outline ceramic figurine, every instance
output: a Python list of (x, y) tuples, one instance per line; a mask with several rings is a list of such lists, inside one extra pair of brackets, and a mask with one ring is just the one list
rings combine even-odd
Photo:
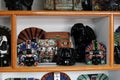
[(17, 50), (18, 60), (18, 64), (21, 66), (37, 66), (39, 62), (39, 56), (40, 48), (38, 42), (37, 44), (37, 40), (42, 39), (45, 37), (45, 31), (39, 28), (31, 27), (27, 28), (26, 28), (19, 33), (17, 41)]
[(40, 62), (43, 63), (50, 63), (54, 62), (54, 57), (57, 53), (57, 45), (56, 40), (50, 39), (44, 39), (42, 40), (41, 38), (40, 41), (39, 39), (37, 43), (39, 44), (40, 48), (40, 57), (39, 55), (40, 59)]
[(120, 64), (120, 26), (115, 30), (114, 35), (114, 56), (115, 64)]
[(31, 10), (32, 8), (33, 0), (4, 0), (7, 8), (9, 9), (7, 10)]
[(58, 49), (57, 57), (58, 55), (57, 61), (57, 65), (65, 65), (63, 66), (68, 65), (74, 65), (75, 63), (75, 56), (74, 49), (72, 48), (62, 48)]
[(81, 23), (77, 23), (73, 25), (71, 29), (71, 34), (72, 40), (74, 44), (73, 45), (75, 49), (76, 53), (75, 51), (76, 57), (76, 61), (79, 62), (85, 62), (85, 48), (91, 41), (96, 39), (96, 36), (93, 30), (93, 29), (88, 26), (85, 26)]
[(88, 65), (92, 65), (92, 64), (96, 65), (101, 64), (105, 64), (106, 62), (106, 46), (102, 43), (97, 42), (99, 41), (93, 40), (92, 43), (91, 43), (87, 46), (85, 50), (86, 54), (86, 62)]
[(55, 9), (58, 10), (73, 10), (73, 5), (74, 7), (73, 3), (73, 0), (55, 0)]
[(37, 43), (33, 42), (31, 42), (30, 40), (26, 42), (24, 42), (18, 45), (18, 55), (19, 65), (22, 66), (34, 66), (32, 65), (37, 66), (39, 62), (39, 45)]
[(7, 67), (11, 65), (11, 36), (10, 31), (7, 27), (3, 26), (0, 25), (0, 67)]

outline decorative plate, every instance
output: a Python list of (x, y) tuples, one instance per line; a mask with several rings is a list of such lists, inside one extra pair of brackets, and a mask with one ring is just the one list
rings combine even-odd
[(51, 72), (46, 74), (40, 79), (43, 80), (71, 80), (69, 76), (65, 73), (61, 72)]
[(103, 74), (83, 74), (78, 77), (77, 80), (109, 80), (108, 76), (107, 75), (102, 73)]

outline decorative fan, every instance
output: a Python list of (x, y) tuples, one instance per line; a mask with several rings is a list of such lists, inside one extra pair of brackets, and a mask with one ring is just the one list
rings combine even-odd
[(24, 42), (26, 42), (26, 40), (30, 40), (43, 39), (45, 38), (45, 31), (39, 28), (31, 27), (29, 28), (27, 28), (21, 31), (18, 36), (17, 42), (18, 44)]
[(46, 74), (40, 79), (43, 80), (71, 80), (69, 76), (66, 74), (62, 72), (51, 72)]
[(108, 76), (106, 74), (102, 73), (100, 74), (83, 74), (78, 77), (77, 80), (109, 80)]

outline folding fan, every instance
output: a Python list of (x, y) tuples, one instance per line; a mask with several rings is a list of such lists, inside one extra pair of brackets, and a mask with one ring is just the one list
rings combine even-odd
[(21, 31), (18, 36), (17, 42), (18, 44), (24, 42), (26, 42), (26, 40), (32, 40), (36, 39), (34, 40), (39, 39), (44, 39), (45, 35), (45, 31), (39, 28), (31, 27), (29, 28), (27, 28)]

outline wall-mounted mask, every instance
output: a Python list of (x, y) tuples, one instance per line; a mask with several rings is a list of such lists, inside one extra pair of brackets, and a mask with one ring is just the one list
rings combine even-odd
[(56, 40), (50, 39), (40, 39), (40, 41), (39, 39), (37, 43), (39, 44), (40, 48), (40, 54), (39, 55), (41, 64), (42, 63), (47, 63), (54, 62), (54, 58), (57, 53), (57, 45)]
[(89, 65), (93, 64), (96, 65), (101, 64), (105, 64), (106, 62), (106, 46), (102, 43), (97, 42), (99, 41), (93, 40), (92, 43), (87, 46), (85, 51), (86, 53), (86, 63)]

